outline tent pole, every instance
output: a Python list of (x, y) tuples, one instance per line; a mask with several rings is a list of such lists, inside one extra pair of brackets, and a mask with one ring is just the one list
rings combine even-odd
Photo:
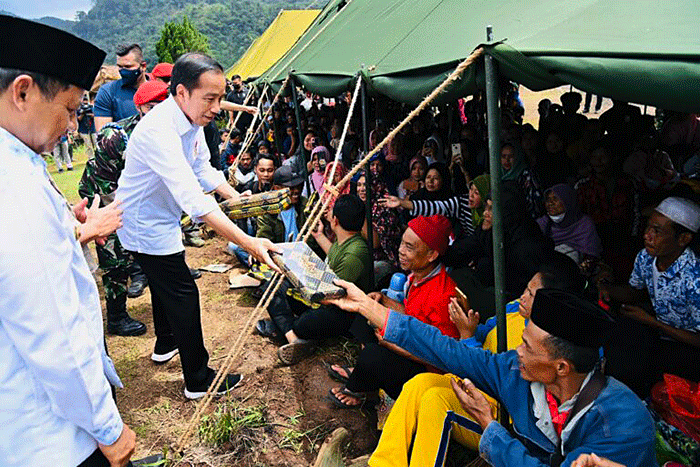
[[(370, 168), (370, 161), (367, 164), (365, 180), (366, 188), (366, 212), (367, 234), (367, 242), (371, 266), (369, 270), (370, 278), (370, 284), (375, 285), (373, 251), (374, 247), (373, 242), (372, 207), (372, 174)], [(362, 79), (361, 86), (362, 124), (363, 126), (363, 150), (366, 155), (369, 150), (368, 129), (367, 106), (367, 101), (366, 82)]]
[[(271, 111), (272, 119), (272, 126), (274, 134), (275, 146), (278, 154), (282, 154), (282, 146), (281, 135), (278, 126), (278, 121), (274, 118), (274, 114), (275, 108), (274, 110), (274, 106)], [(271, 87), (268, 87), (268, 92), (267, 96), (271, 106), (274, 100), (272, 97), (272, 92)]]
[(302, 158), (302, 174), (305, 180), (305, 185), (307, 193), (311, 196), (311, 187), (309, 181), (306, 156), (304, 153), (304, 135), (301, 126), (300, 104), (299, 103), (295, 80), (292, 78), (290, 81), (295, 112), (296, 122), (299, 138), (298, 148), (300, 157)]
[[(495, 300), (497, 321), (497, 352), (505, 352), (507, 348), (507, 335), (505, 313), (504, 266), (503, 230), (501, 208), (501, 182), (498, 168), (500, 164), (500, 131), (499, 90), (496, 63), (490, 55), (485, 54), (487, 121), (491, 186), (491, 194), (493, 206), (493, 227), (492, 225)], [(493, 39), (493, 29), (490, 24), (487, 28), (487, 42), (491, 43)]]

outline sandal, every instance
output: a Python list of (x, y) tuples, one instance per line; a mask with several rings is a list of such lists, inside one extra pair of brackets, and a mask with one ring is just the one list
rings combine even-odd
[[(328, 400), (333, 403), (334, 406), (341, 409), (357, 409), (361, 408), (364, 404), (366, 400), (366, 396), (363, 394), (355, 393), (349, 390), (343, 385), (338, 393), (333, 393), (333, 388), (329, 389), (327, 397)], [(338, 397), (340, 394), (352, 397), (358, 400), (358, 404), (349, 404), (340, 400)]]
[[(326, 369), (329, 376), (333, 379), (346, 385), (349, 380), (349, 376), (351, 375), (352, 371), (349, 367), (337, 364), (333, 365), (328, 363), (324, 361), (323, 363)], [(343, 376), (340, 372), (334, 369), (333, 366), (340, 368), (347, 376)]]
[(278, 359), (285, 365), (295, 365), (305, 358), (311, 351), (313, 347), (313, 342), (299, 339), (293, 342), (283, 345), (278, 350)]

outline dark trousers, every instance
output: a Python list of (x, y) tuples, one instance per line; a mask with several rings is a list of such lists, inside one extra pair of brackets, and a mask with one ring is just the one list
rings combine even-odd
[(148, 279), (151, 294), (154, 325), (157, 341), (155, 345), (163, 350), (178, 346), (186, 387), (192, 391), (206, 390), (213, 379), (214, 371), (208, 367), (208, 353), (204, 346), (202, 330), (198, 288), (185, 262), (184, 251), (173, 255), (158, 256), (134, 253), (135, 258), (141, 266)]
[(346, 386), (351, 392), (370, 392), (382, 389), (393, 399), (397, 399), (404, 384), (418, 374), (426, 371), (425, 366), (412, 360), (397, 354), (387, 348), (375, 343), (366, 344), (359, 355), (354, 369)]
[[(99, 449), (96, 449), (89, 457), (76, 467), (110, 467), (110, 463), (104, 455)], [(130, 461), (127, 463), (127, 467), (134, 466)]]
[(293, 286), (285, 279), (270, 303), (268, 311), (271, 318), (279, 330), (284, 334), (292, 330), (300, 338), (310, 340), (317, 340), (350, 335), (349, 331), (356, 317), (354, 313), (346, 312), (336, 307), (323, 305), (319, 308), (312, 309), (287, 295), (287, 290)]
[(652, 386), (663, 378), (664, 373), (673, 374), (692, 381), (700, 381), (700, 349), (675, 341), (663, 339), (657, 331), (630, 318), (620, 316), (616, 318), (617, 324), (617, 332), (604, 349), (606, 360), (606, 374), (614, 377), (630, 387), (639, 397), (643, 399), (649, 396)]

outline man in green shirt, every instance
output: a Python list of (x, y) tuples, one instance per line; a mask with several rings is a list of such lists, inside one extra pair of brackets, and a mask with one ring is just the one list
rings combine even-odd
[[(297, 363), (308, 353), (312, 341), (349, 334), (355, 316), (334, 306), (322, 306), (316, 309), (311, 309), (288, 297), (286, 291), (291, 285), (285, 281), (268, 308), (272, 320), (261, 320), (256, 327), (257, 332), (268, 337), (283, 336), (288, 343), (279, 348), (278, 355), (282, 363), (289, 365)], [(365, 211), (363, 202), (355, 195), (342, 195), (336, 201), (329, 219), (336, 241), (332, 243), (323, 233), (320, 224), (313, 233), (315, 241), (327, 255), (326, 262), (333, 271), (342, 279), (353, 283), (363, 290), (370, 290), (370, 269), (372, 265), (368, 247), (360, 232), (364, 221)]]

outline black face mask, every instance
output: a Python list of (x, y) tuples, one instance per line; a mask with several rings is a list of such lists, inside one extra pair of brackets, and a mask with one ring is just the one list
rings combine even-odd
[(242, 87), (242, 85), (238, 84), (240, 85), (234, 85), (234, 89), (238, 91), (240, 91)]

